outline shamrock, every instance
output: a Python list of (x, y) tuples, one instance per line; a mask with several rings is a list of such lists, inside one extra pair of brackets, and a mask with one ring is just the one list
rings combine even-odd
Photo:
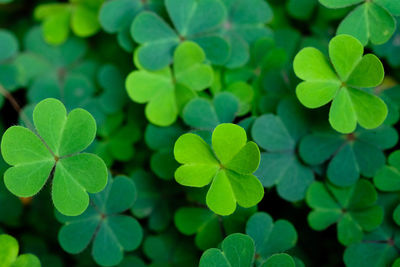
[(302, 104), (309, 108), (318, 108), (332, 101), (329, 114), (329, 121), (333, 128), (339, 132), (344, 133), (352, 133), (356, 128), (357, 122), (363, 127), (367, 129), (372, 129), (377, 127), (382, 124), (387, 115), (387, 108), (385, 103), (381, 99), (374, 95), (363, 90), (362, 88), (368, 88), (378, 86), (382, 81), (384, 76), (384, 72), (382, 64), (376, 56), (371, 54), (363, 55), (363, 46), (358, 40), (351, 36), (345, 35), (338, 35), (331, 40), (329, 44), (329, 53), (331, 61), (337, 73), (335, 73), (321, 52), (315, 48), (309, 47), (305, 48), (298, 53), (294, 60), (294, 71), (299, 78), (306, 81), (299, 84), (296, 89), (297, 96)]
[(285, 220), (277, 220), (274, 223), (270, 215), (264, 212), (258, 212), (251, 216), (246, 225), (246, 234), (250, 236), (254, 240), (255, 244), (256, 261), (260, 263), (260, 264), (266, 261), (268, 262), (269, 257), (276, 253), (282, 253), (294, 247), (297, 241), (297, 234), (296, 230), (292, 224)]
[(150, 72), (143, 69), (130, 73), (126, 81), (126, 87), (129, 95), (135, 102), (142, 103), (147, 103), (145, 110), (146, 116), (151, 123), (161, 126), (167, 126), (175, 122), (178, 115), (182, 107), (188, 100), (196, 95), (196, 91), (202, 91), (211, 85), (213, 78), (213, 71), (211, 67), (203, 63), (205, 59), (205, 55), (201, 48), (195, 43), (187, 41), (178, 46), (174, 53), (174, 60), (173, 71), (168, 67), (156, 72)]
[(153, 172), (159, 177), (165, 180), (169, 180), (173, 179), (175, 170), (179, 167), (178, 163), (175, 160), (173, 153), (174, 144), (177, 139), (185, 132), (178, 124), (174, 124), (170, 126), (166, 127), (160, 127), (150, 124), (149, 123), (145, 131), (145, 142), (149, 148), (155, 151), (151, 157), (150, 162), (150, 166)]
[(215, 128), (218, 125), (222, 123), (228, 123), (233, 121), (236, 115), (239, 110), (239, 100), (233, 94), (226, 92), (222, 92), (215, 95), (212, 101), (210, 101), (204, 98), (195, 98), (188, 102), (183, 110), (183, 119), (186, 124), (194, 128), (206, 130), (210, 130)]
[(328, 183), (315, 182), (308, 188), (306, 199), (307, 204), (313, 209), (308, 216), (308, 221), (311, 228), (318, 231), (326, 229), (331, 225), (337, 223), (337, 233), (339, 242), (346, 246), (358, 242), (362, 240), (363, 236), (363, 231), (372, 231), (380, 225), (383, 219), (383, 209), (375, 203), (377, 199), (377, 192), (371, 183), (366, 180), (360, 179), (357, 183), (350, 187), (337, 187)]
[(96, 34), (100, 28), (100, 25), (97, 18), (99, 9), (103, 1), (104, 0), (69, 0), (69, 3), (52, 3), (42, 4), (36, 7), (34, 14), (35, 18), (40, 21), (44, 21), (42, 27), (45, 40), (50, 44), (57, 45), (63, 44), (67, 39), (71, 28), (74, 34), (80, 37), (86, 37)]
[(378, 228), (370, 233), (366, 233), (362, 241), (351, 245), (346, 248), (343, 257), (344, 262), (347, 267), (360, 267), (365, 266), (378, 267), (389, 266), (396, 267), (399, 265), (392, 265), (398, 256), (400, 247), (399, 243), (400, 239), (400, 231), (388, 223), (384, 223)]
[(131, 39), (130, 32), (130, 27), (135, 17), (143, 10), (148, 10), (161, 11), (163, 4), (161, 0), (150, 0), (146, 1), (140, 0), (110, 0), (105, 2), (101, 7), (99, 14), (99, 21), (102, 27), (106, 32), (111, 33), (117, 33), (118, 42), (127, 52), (132, 51), (133, 47), (133, 43)]
[(131, 34), (134, 40), (141, 45), (136, 52), (140, 65), (149, 70), (159, 70), (167, 66), (172, 60), (172, 52), (179, 43), (185, 40), (189, 40), (194, 42), (201, 46), (209, 60), (214, 64), (220, 65), (225, 63), (229, 56), (229, 46), (227, 42), (218, 31), (222, 23), (226, 16), (226, 11), (223, 5), (217, 0), (205, 0), (201, 1), (191, 0), (166, 0), (165, 5), (169, 16), (176, 30), (172, 29), (163, 19), (153, 12), (143, 11), (134, 19), (131, 29)]
[(220, 249), (212, 248), (205, 251), (201, 257), (199, 267), (219, 266), (224, 267), (234, 266), (251, 267), (253, 263), (253, 259), (255, 254), (255, 248), (254, 241), (249, 236), (239, 233), (235, 233), (230, 235), (223, 240), (221, 247), (221, 251)]
[(166, 201), (166, 195), (170, 195), (173, 190), (170, 185), (170, 183), (163, 184), (149, 173), (142, 170), (136, 170), (131, 175), (137, 189), (137, 198), (131, 209), (132, 214), (136, 217), (140, 219), (148, 218), (148, 226), (150, 229), (158, 232), (164, 230), (169, 224), (171, 220), (171, 215), (172, 213), (169, 201)]
[(228, 40), (230, 45), (231, 51), (229, 59), (225, 64), (228, 68), (236, 68), (244, 65), (248, 62), (250, 55), (249, 46), (261, 37), (270, 36), (272, 35), (271, 30), (265, 27), (265, 24), (271, 21), (273, 16), (272, 10), (267, 2), (262, 0), (221, 0), (225, 6), (227, 11), (227, 15), (221, 31)]
[(262, 115), (255, 120), (251, 130), (252, 136), (255, 142), (262, 148), (266, 150), (266, 152), (261, 153), (261, 159), (260, 166), (255, 174), (260, 180), (264, 187), (271, 187), (276, 184), (278, 194), (284, 199), (290, 201), (297, 201), (303, 199), (307, 189), (314, 179), (314, 175), (311, 169), (301, 163), (296, 153), (296, 146), (300, 138), (305, 135), (308, 125), (304, 111), (301, 106), (292, 99), (289, 98), (281, 101), (277, 109), (277, 115), (269, 114)]
[(310, 135), (305, 136), (300, 142), (299, 151), (301, 158), (307, 163), (311, 165), (317, 165), (329, 161), (327, 171), (327, 177), (329, 181), (338, 186), (349, 186), (354, 184), (358, 179), (361, 174), (366, 177), (373, 177), (376, 173), (385, 163), (385, 157), (383, 150), (392, 148), (397, 144), (398, 138), (398, 134), (394, 128), (386, 125), (383, 125), (378, 128), (373, 130), (358, 129), (355, 133), (347, 135), (342, 135), (330, 130), (320, 130)]
[(221, 215), (230, 215), (236, 210), (236, 202), (241, 206), (246, 208), (251, 207), (260, 202), (264, 194), (263, 186), (257, 178), (252, 173), (257, 170), (259, 164), (260, 154), (258, 147), (254, 142), (247, 142), (246, 132), (242, 127), (233, 124), (225, 123), (217, 126), (212, 135), (212, 149), (202, 138), (197, 135), (190, 133), (183, 135), (176, 141), (174, 151), (175, 159), (183, 165), (178, 168), (175, 173), (175, 178), (178, 183), (186, 186), (199, 187), (203, 187), (211, 183), (211, 186), (207, 194), (206, 199), (207, 206), (215, 213)]
[(222, 241), (224, 234), (229, 234), (242, 231), (248, 218), (256, 211), (255, 207), (249, 209), (245, 209), (240, 207), (231, 215), (222, 217), (222, 218), (206, 208), (194, 207), (184, 207), (177, 210), (174, 217), (175, 225), (179, 231), (186, 235), (191, 235), (195, 234), (195, 242), (198, 248), (205, 250), (211, 247), (217, 246)]
[(137, 220), (129, 216), (120, 214), (132, 207), (136, 198), (136, 187), (132, 180), (126, 177), (118, 176), (113, 179), (110, 177), (106, 188), (101, 192), (91, 196), (92, 203), (84, 213), (75, 217), (70, 217), (59, 214), (57, 218), (60, 222), (65, 224), (60, 230), (58, 237), (60, 244), (64, 250), (69, 253), (76, 254), (84, 251), (89, 244), (93, 239), (92, 254), (95, 262), (103, 266), (109, 266), (116, 265), (122, 261), (123, 257), (123, 251), (133, 251), (140, 245), (143, 235), (142, 229)]
[(35, 255), (31, 254), (23, 254), (18, 257), (19, 247), (17, 240), (13, 237), (9, 235), (5, 234), (0, 234), (0, 267), (21, 267), (25, 266), (34, 267), (40, 267), (41, 265), (40, 261)]
[(374, 44), (382, 44), (389, 40), (396, 28), (396, 19), (392, 16), (400, 16), (400, 4), (398, 1), (378, 0), (370, 0), (366, 1), (362, 0), (318, 0), (321, 4), (329, 8), (343, 8), (353, 6), (357, 4), (362, 3), (351, 12), (340, 24), (337, 30), (337, 34), (349, 34), (359, 39), (362, 44), (366, 45), (369, 41)]
[[(17, 40), (15, 36), (10, 32), (6, 30), (0, 29), (0, 87), (4, 89), (11, 90), (15, 90), (20, 82), (18, 76), (18, 68), (15, 63), (14, 60), (17, 54), (19, 49), (19, 45)], [(1, 95), (0, 100), (0, 107), (4, 104), (4, 99)]]
[(52, 196), (54, 205), (61, 213), (72, 216), (81, 214), (87, 207), (89, 203), (89, 198), (87, 192), (94, 193), (101, 191), (107, 183), (107, 170), (105, 164), (98, 156), (87, 153), (78, 153), (87, 147), (95, 138), (96, 130), (96, 124), (91, 114), (82, 109), (76, 109), (67, 114), (65, 107), (61, 102), (55, 99), (46, 99), (37, 104), (33, 113), (33, 119), (37, 133), (20, 126), (12, 126), (4, 133), (1, 143), (1, 152), (5, 161), (12, 166), (4, 174), (4, 181), (7, 188), (14, 194), (21, 197), (29, 197), (37, 194), (49, 178), (53, 177), (52, 186)]

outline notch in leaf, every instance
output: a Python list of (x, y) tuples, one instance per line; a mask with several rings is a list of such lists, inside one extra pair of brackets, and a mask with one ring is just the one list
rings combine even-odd
[(40, 267), (41, 264), (39, 260), (35, 255), (31, 254), (23, 254), (18, 256), (19, 249), (19, 245), (16, 239), (11, 236), (3, 233), (0, 237), (0, 265), (3, 267), (21, 267), (25, 266), (34, 267)]
[(65, 251), (74, 254), (82, 252), (93, 240), (92, 255), (97, 264), (104, 266), (110, 266), (119, 264), (123, 259), (123, 251), (134, 251), (141, 243), (143, 236), (143, 231), (138, 221), (130, 216), (120, 214), (133, 206), (135, 202), (137, 194), (135, 184), (130, 178), (119, 176), (114, 179), (109, 178), (109, 181), (105, 189), (101, 192), (91, 196), (92, 203), (86, 211), (79, 216), (73, 217), (58, 215), (57, 219), (61, 222), (66, 224), (60, 230), (58, 237), (60, 244)]
[(351, 133), (356, 129), (357, 123), (367, 129), (372, 129), (376, 128), (382, 124), (386, 118), (388, 111), (386, 104), (378, 97), (364, 90), (364, 88), (370, 88), (378, 86), (382, 83), (384, 76), (384, 71), (383, 66), (379, 59), (373, 54), (367, 54), (363, 56), (364, 49), (362, 44), (354, 37), (347, 35), (338, 35), (331, 40), (329, 44), (329, 55), (334, 69), (319, 50), (315, 48), (309, 47), (302, 49), (296, 56), (293, 63), (295, 72), (298, 77), (304, 81), (299, 84), (296, 89), (296, 93), (298, 98), (303, 105), (309, 108), (318, 108), (327, 104), (332, 101), (329, 114), (329, 121), (333, 128), (339, 132), (344, 133)]
[(87, 207), (89, 203), (89, 197), (87, 192), (94, 193), (101, 191), (107, 183), (107, 169), (105, 163), (96, 155), (88, 153), (79, 153), (92, 143), (96, 134), (96, 123), (93, 117), (87, 111), (78, 108), (71, 111), (68, 115), (64, 105), (57, 99), (46, 99), (37, 104), (33, 113), (33, 120), (37, 133), (22, 126), (12, 126), (4, 133), (1, 143), (1, 152), (4, 159), (7, 163), (13, 166), (4, 173), (4, 181), (7, 188), (14, 194), (20, 197), (29, 197), (38, 193), (49, 178), (53, 178), (52, 185), (52, 196), (55, 207), (63, 214), (73, 216), (81, 214)]
[(360, 3), (340, 24), (337, 30), (337, 34), (349, 34), (359, 39), (363, 45), (367, 45), (369, 41), (373, 44), (382, 44), (388, 41), (395, 31), (396, 27), (396, 21), (394, 16), (400, 16), (400, 2), (395, 0), (367, 0), (369, 1), (361, 0), (318, 0), (321, 4), (329, 8), (344, 8), (354, 6)]
[(178, 168), (175, 173), (175, 178), (177, 182), (185, 186), (198, 187), (203, 187), (211, 183), (211, 186), (206, 197), (206, 202), (209, 208), (218, 215), (230, 215), (236, 210), (236, 203), (245, 208), (253, 206), (260, 202), (264, 194), (264, 190), (260, 181), (252, 174), (258, 167), (260, 159), (260, 152), (258, 146), (253, 142), (247, 142), (247, 138), (245, 130), (239, 126), (234, 124), (226, 123), (216, 127), (212, 135), (212, 149), (202, 138), (197, 135), (190, 133), (182, 135), (175, 143), (174, 151), (175, 159), (183, 165)]
[(339, 242), (346, 246), (358, 242), (362, 240), (364, 231), (371, 231), (378, 227), (383, 222), (383, 209), (375, 203), (377, 199), (377, 192), (371, 183), (366, 180), (360, 180), (351, 187), (336, 187), (328, 183), (315, 182), (309, 187), (306, 198), (306, 203), (314, 210), (308, 214), (308, 221), (311, 228), (318, 231), (326, 229), (331, 225), (337, 223), (337, 233)]

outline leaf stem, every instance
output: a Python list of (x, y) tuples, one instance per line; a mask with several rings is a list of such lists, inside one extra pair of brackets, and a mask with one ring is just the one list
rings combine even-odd
[(32, 130), (34, 128), (32, 124), (24, 112), (21, 107), (11, 93), (7, 90), (6, 90), (2, 84), (0, 84), (0, 94), (4, 96), (10, 103), (15, 110), (20, 116), (23, 121), (26, 125), (26, 126)]

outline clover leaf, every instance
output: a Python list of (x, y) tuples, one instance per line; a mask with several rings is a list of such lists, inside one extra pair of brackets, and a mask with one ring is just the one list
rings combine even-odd
[[(388, 41), (383, 44), (379, 45), (375, 45), (372, 50), (379, 56), (385, 58), (388, 62), (390, 66), (395, 67), (399, 67), (400, 65), (400, 54), (399, 56), (400, 49), (400, 45), (398, 41), (400, 37), (400, 30), (398, 27), (397, 29), (393, 35)], [(400, 24), (400, 18), (396, 18), (396, 24)]]
[(333, 224), (337, 223), (337, 233), (339, 242), (346, 246), (358, 242), (362, 240), (364, 231), (370, 232), (378, 227), (382, 223), (383, 217), (383, 209), (375, 203), (377, 199), (377, 192), (371, 183), (366, 180), (360, 179), (357, 183), (350, 187), (337, 187), (328, 183), (315, 182), (308, 188), (306, 199), (307, 204), (313, 209), (308, 216), (308, 221), (311, 228), (318, 231), (323, 230)]
[(228, 60), (225, 64), (228, 68), (236, 68), (244, 65), (248, 62), (250, 55), (250, 45), (252, 44), (261, 37), (272, 36), (271, 30), (265, 27), (265, 24), (271, 21), (273, 16), (272, 10), (267, 2), (262, 0), (222, 0), (227, 10), (227, 15), (222, 28), (222, 32), (229, 42), (231, 50), (230, 56)]
[(287, 9), (290, 15), (296, 19), (305, 20), (309, 19), (317, 5), (318, 5), (318, 0), (289, 0), (287, 4)]
[(99, 21), (102, 27), (106, 32), (111, 33), (117, 33), (118, 43), (127, 51), (132, 51), (133, 47), (133, 43), (130, 36), (130, 27), (135, 17), (143, 10), (149, 10), (159, 11), (162, 7), (162, 1), (158, 0), (151, 0), (147, 1), (137, 0), (110, 0), (105, 2), (101, 7), (99, 14)]
[(137, 190), (137, 198), (131, 209), (132, 214), (136, 217), (140, 219), (148, 218), (148, 226), (150, 229), (158, 232), (166, 229), (171, 221), (172, 214), (170, 201), (166, 201), (165, 196), (171, 194), (172, 189), (169, 183), (167, 184), (163, 184), (149, 173), (142, 170), (137, 170), (132, 173), (131, 177), (135, 183)]
[[(19, 48), (18, 40), (16, 38), (12, 33), (6, 30), (0, 29), (0, 86), (4, 89), (10, 90), (15, 90), (18, 86), (20, 82), (18, 76), (18, 68), (15, 63), (14, 60), (17, 55)], [(2, 95), (0, 98), (0, 107), (4, 104), (4, 99)]]
[(4, 181), (7, 188), (14, 194), (21, 197), (29, 197), (38, 193), (49, 178), (53, 177), (52, 186), (52, 197), (54, 205), (61, 213), (72, 216), (81, 214), (87, 207), (89, 203), (89, 197), (87, 193), (95, 193), (100, 191), (105, 187), (107, 180), (107, 170), (103, 161), (97, 155), (86, 153), (81, 153), (94, 139), (96, 132), (96, 124), (91, 114), (82, 109), (76, 109), (67, 114), (65, 107), (61, 102), (55, 99), (47, 99), (40, 102), (35, 108), (33, 115), (33, 119), (37, 133), (20, 126), (12, 126), (4, 133), (1, 143), (1, 152), (5, 161), (12, 166), (4, 173)]
[(289, 221), (283, 220), (277, 220), (274, 223), (270, 215), (264, 212), (258, 212), (251, 216), (246, 225), (246, 234), (250, 236), (254, 241), (255, 245), (256, 261), (260, 263), (260, 264), (264, 262), (275, 253), (282, 253), (294, 247), (297, 241), (297, 233), (295, 228)]
[(169, 180), (173, 179), (175, 170), (180, 166), (176, 161), (173, 154), (173, 150), (175, 141), (185, 132), (178, 124), (174, 124), (170, 126), (166, 127), (160, 127), (150, 124), (146, 127), (145, 136), (145, 141), (148, 147), (155, 151), (151, 157), (150, 162), (150, 166), (153, 172), (159, 177), (165, 180)]
[(285, 253), (278, 253), (280, 254), (275, 254), (268, 258), (264, 264), (263, 263), (262, 267), (295, 267), (296, 265), (295, 260), (289, 255)]
[(58, 236), (59, 242), (63, 249), (69, 253), (76, 254), (82, 252), (93, 240), (92, 253), (93, 258), (97, 264), (104, 266), (109, 266), (116, 265), (122, 261), (124, 251), (132, 251), (139, 247), (141, 243), (143, 235), (142, 229), (138, 221), (130, 216), (120, 214), (132, 207), (136, 199), (137, 190), (133, 181), (126, 177), (118, 176), (113, 179), (109, 177), (109, 181), (105, 189), (101, 192), (91, 196), (92, 203), (84, 213), (75, 217), (71, 217), (60, 215), (58, 217), (59, 221), (65, 224), (60, 230)]
[(205, 59), (204, 51), (196, 44), (188, 41), (179, 45), (174, 53), (174, 59), (173, 72), (169, 67), (156, 72), (150, 72), (143, 69), (130, 73), (126, 80), (126, 86), (128, 94), (133, 101), (140, 103), (147, 103), (145, 110), (146, 116), (151, 123), (161, 126), (168, 126), (175, 122), (180, 111), (185, 102), (196, 95), (196, 91), (202, 91), (211, 85), (213, 78), (213, 73), (212, 68), (208, 65), (203, 63)]
[(317, 165), (328, 161), (327, 174), (329, 181), (338, 186), (349, 186), (354, 184), (359, 179), (360, 174), (366, 177), (373, 177), (377, 172), (385, 163), (385, 157), (383, 150), (389, 149), (395, 146), (398, 140), (398, 135), (395, 129), (389, 126), (383, 125), (378, 128), (373, 130), (358, 129), (353, 134), (347, 135), (342, 135), (330, 130), (320, 130), (310, 135), (305, 136), (300, 142), (299, 151), (301, 158), (308, 164), (313, 165)]
[(235, 117), (239, 110), (239, 100), (233, 94), (226, 92), (223, 92), (216, 94), (212, 101), (210, 101), (204, 98), (195, 98), (188, 102), (183, 110), (183, 119), (186, 124), (194, 128), (202, 130), (209, 130), (213, 129), (218, 125), (222, 123), (229, 123), (233, 121)]
[(80, 37), (88, 37), (97, 33), (100, 28), (100, 25), (97, 18), (99, 10), (103, 0), (69, 0), (69, 3), (52, 3), (42, 4), (36, 7), (34, 14), (35, 18), (40, 21), (43, 21), (42, 27), (45, 40), (50, 44), (56, 45), (63, 44), (67, 39), (71, 28), (74, 34)]
[(309, 47), (305, 48), (298, 53), (294, 60), (294, 71), (299, 78), (306, 81), (299, 84), (296, 89), (296, 93), (298, 98), (303, 105), (309, 108), (318, 108), (332, 101), (329, 114), (329, 121), (333, 128), (339, 132), (344, 133), (352, 133), (356, 128), (357, 122), (363, 127), (367, 129), (374, 129), (381, 125), (385, 119), (388, 113), (386, 104), (378, 97), (362, 89), (378, 86), (382, 81), (384, 76), (384, 70), (382, 64), (376, 56), (372, 54), (363, 55), (363, 46), (358, 40), (351, 36), (347, 35), (340, 35), (333, 38), (329, 44), (329, 52), (330, 58), (335, 70), (334, 71), (321, 52), (315, 48)]
[(239, 233), (235, 233), (230, 235), (223, 240), (221, 247), (222, 250), (214, 248), (209, 249), (204, 252), (200, 259), (199, 267), (219, 266), (223, 267), (236, 266), (247, 267), (251, 267), (253, 262), (253, 258), (255, 253), (255, 249), (254, 242), (249, 236)]
[(271, 187), (276, 184), (278, 195), (289, 201), (297, 201), (303, 199), (307, 189), (314, 179), (314, 174), (310, 168), (301, 163), (296, 153), (296, 146), (299, 140), (307, 132), (307, 123), (304, 111), (293, 99), (285, 99), (278, 105), (277, 115), (271, 114), (266, 114), (261, 116), (256, 119), (251, 129), (252, 137), (257, 144), (267, 152), (261, 152), (261, 159), (260, 166), (255, 174), (260, 180), (264, 187)]
[(258, 146), (253, 142), (247, 142), (247, 138), (245, 130), (239, 126), (233, 124), (225, 123), (216, 127), (212, 135), (212, 149), (202, 138), (197, 135), (190, 133), (183, 135), (176, 141), (174, 151), (175, 159), (183, 165), (178, 168), (175, 173), (175, 180), (182, 185), (194, 187), (203, 187), (211, 183), (211, 186), (207, 194), (206, 199), (207, 206), (215, 213), (221, 215), (230, 215), (236, 210), (236, 203), (245, 208), (253, 206), (260, 202), (264, 195), (264, 191), (261, 183), (252, 173), (257, 170), (259, 163), (260, 156)]
[(370, 233), (365, 234), (363, 241), (348, 246), (344, 252), (343, 259), (347, 267), (354, 267), (369, 266), (373, 267), (388, 266), (397, 266), (395, 265), (391, 265), (399, 255), (399, 247), (400, 249), (399, 241), (400, 235), (399, 230), (385, 222), (383, 225)]
[(197, 207), (184, 207), (177, 210), (174, 217), (175, 225), (180, 232), (186, 235), (191, 235), (195, 234), (195, 245), (202, 250), (217, 246), (222, 241), (225, 234), (231, 234), (237, 231), (242, 231), (248, 218), (255, 212), (255, 208), (246, 209), (239, 207), (232, 215), (221, 217), (215, 214), (211, 211), (205, 208)]
[(31, 254), (23, 254), (18, 257), (19, 247), (17, 240), (13, 237), (9, 235), (5, 234), (0, 234), (0, 266), (5, 267), (40, 267), (41, 265), (40, 261), (35, 255)]
[(176, 30), (172, 28), (160, 17), (156, 13), (145, 11), (140, 13), (132, 23), (131, 34), (134, 40), (141, 45), (136, 52), (139, 63), (146, 69), (153, 70), (159, 70), (167, 66), (172, 60), (172, 53), (177, 45), (182, 41), (189, 40), (198, 44), (204, 50), (208, 60), (215, 64), (220, 65), (224, 63), (228, 59), (229, 53), (229, 45), (218, 31), (226, 15), (226, 11), (223, 5), (217, 0), (205, 0), (201, 1), (191, 0), (186, 0), (183, 2), (180, 0), (166, 0), (165, 4), (168, 14)]
[(388, 165), (383, 166), (376, 174), (374, 178), (374, 183), (376, 187), (380, 190), (388, 192), (394, 192), (400, 190), (400, 150), (395, 150), (397, 151), (392, 152), (388, 158)]
[(352, 6), (359, 4), (340, 24), (337, 30), (337, 34), (349, 34), (359, 39), (362, 44), (366, 45), (369, 41), (374, 44), (382, 44), (389, 40), (396, 28), (396, 22), (394, 16), (400, 16), (400, 5), (397, 1), (377, 0), (366, 1), (360, 0), (318, 0), (321, 4), (329, 8), (342, 8)]

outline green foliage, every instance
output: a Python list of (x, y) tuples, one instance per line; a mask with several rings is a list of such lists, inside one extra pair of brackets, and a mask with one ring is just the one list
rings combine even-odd
[(236, 210), (236, 203), (243, 207), (251, 207), (260, 202), (264, 195), (264, 191), (260, 182), (252, 173), (257, 170), (259, 164), (260, 154), (258, 147), (254, 142), (247, 142), (246, 132), (240, 126), (225, 123), (217, 126), (212, 135), (212, 150), (206, 142), (200, 137), (191, 133), (183, 135), (176, 141), (174, 151), (175, 159), (183, 165), (178, 168), (175, 173), (175, 178), (178, 183), (186, 186), (199, 187), (203, 187), (211, 183), (211, 185), (206, 197), (208, 207), (217, 214), (224, 215), (230, 215)]
[(382, 44), (387, 42), (393, 34), (396, 28), (396, 22), (394, 16), (400, 16), (400, 5), (397, 1), (379, 0), (364, 1), (362, 0), (318, 0), (321, 4), (329, 8), (342, 8), (352, 6), (359, 4), (340, 24), (337, 30), (337, 34), (349, 34), (359, 39), (365, 46), (369, 41), (374, 44)]
[(103, 1), (104, 0), (70, 0), (69, 3), (52, 3), (40, 5), (36, 7), (34, 16), (38, 20), (43, 21), (42, 27), (44, 36), (47, 42), (54, 45), (58, 45), (64, 43), (67, 39), (71, 28), (74, 34), (80, 37), (88, 37), (98, 32), (100, 28), (100, 25), (97, 18), (99, 9)]
[(400, 57), (399, 0), (32, 0), (0, 0), (0, 130), (2, 134), (0, 168), (0, 237), (0, 266), (51, 266), (189, 267), (193, 266), (290, 267), (318, 266), (373, 267), (400, 266), (400, 154), (398, 136), (400, 113)]
[(252, 266), (253, 259), (255, 252), (254, 242), (249, 236), (242, 234), (236, 233), (238, 234), (233, 234), (224, 239), (221, 246), (222, 247), (222, 251), (218, 249), (212, 248), (205, 251), (201, 257), (199, 267), (217, 266), (222, 266), (226, 267), (233, 266), (241, 266), (248, 267)]
[(311, 227), (318, 231), (323, 230), (333, 224), (337, 223), (337, 230), (338, 240), (345, 246), (361, 241), (363, 237), (363, 232), (369, 232), (375, 229), (382, 223), (383, 217), (383, 209), (375, 203), (377, 199), (377, 192), (371, 183), (365, 180), (359, 180), (356, 184), (350, 187), (336, 187), (328, 183), (315, 182), (309, 187), (306, 200), (308, 205), (314, 210), (308, 215), (308, 221)]
[(96, 132), (96, 124), (93, 118), (86, 110), (76, 109), (67, 114), (65, 107), (60, 101), (53, 99), (48, 99), (39, 103), (34, 109), (33, 118), (37, 133), (20, 126), (12, 126), (4, 133), (1, 143), (1, 150), (4, 160), (13, 167), (9, 168), (4, 175), (4, 181), (7, 188), (14, 194), (21, 197), (29, 197), (38, 193), (49, 178), (53, 178), (52, 185), (52, 196), (55, 207), (65, 215), (79, 215), (89, 206), (89, 198), (87, 192), (94, 193), (101, 191), (105, 186), (107, 179), (107, 171), (104, 163), (97, 155), (86, 153), (79, 153), (87, 147), (94, 139)]
[(75, 217), (64, 216), (60, 214), (58, 217), (59, 221), (65, 224), (60, 230), (58, 237), (60, 244), (65, 251), (75, 254), (83, 251), (93, 239), (92, 255), (97, 264), (104, 266), (112, 266), (121, 262), (123, 258), (123, 251), (131, 251), (136, 249), (141, 243), (143, 235), (141, 227), (137, 220), (127, 215), (119, 214), (132, 207), (136, 199), (136, 188), (134, 183), (129, 179), (125, 177), (117, 177), (113, 179), (110, 178), (106, 188), (101, 192), (91, 196), (92, 203), (84, 213)]
[(303, 199), (307, 189), (314, 179), (314, 175), (311, 169), (301, 163), (296, 154), (296, 145), (300, 138), (306, 133), (307, 125), (307, 121), (303, 110), (295, 102), (290, 99), (285, 99), (278, 105), (277, 115), (270, 114), (262, 115), (256, 119), (251, 130), (253, 138), (258, 145), (267, 151), (261, 154), (260, 168), (255, 174), (260, 180), (265, 187), (277, 186), (278, 194), (283, 198), (290, 201), (297, 201)]
[(385, 163), (385, 157), (383, 150), (392, 148), (398, 143), (398, 135), (395, 129), (385, 125), (383, 125), (376, 129), (372, 130), (357, 129), (353, 134), (347, 135), (342, 135), (330, 130), (322, 129), (310, 135), (305, 136), (302, 140), (299, 147), (299, 152), (302, 159), (307, 163), (311, 165), (318, 165), (327, 161), (329, 162), (327, 166), (327, 177), (330, 182), (338, 186), (349, 186), (354, 184), (358, 179), (361, 173), (365, 177), (373, 177), (377, 172)]
[(145, 111), (146, 116), (151, 123), (161, 126), (168, 126), (175, 122), (179, 113), (186, 102), (190, 99), (196, 96), (196, 92), (204, 90), (211, 85), (213, 78), (213, 69), (208, 65), (203, 63), (205, 59), (205, 55), (201, 48), (196, 44), (192, 42), (185, 42), (178, 46), (174, 53), (174, 65), (172, 71), (169, 67), (155, 72), (151, 72), (144, 69), (132, 72), (127, 78), (126, 85), (129, 96), (136, 102), (141, 103), (147, 103)]
[(274, 222), (269, 214), (262, 212), (258, 212), (249, 219), (246, 226), (246, 233), (255, 241), (255, 250), (257, 255), (256, 262), (263, 263), (263, 267), (267, 263), (272, 255), (284, 252), (294, 247), (297, 241), (297, 232), (291, 223), (285, 220), (278, 220)]
[(35, 255), (31, 254), (23, 254), (18, 256), (19, 250), (19, 246), (17, 240), (13, 237), (9, 235), (5, 234), (0, 234), (0, 266), (5, 267), (40, 267), (41, 265), (40, 261)]
[(297, 54), (293, 64), (296, 75), (301, 79), (306, 81), (299, 84), (296, 89), (296, 93), (301, 103), (309, 108), (318, 108), (332, 101), (332, 103), (329, 114), (329, 121), (334, 129), (342, 133), (352, 133), (356, 128), (357, 122), (363, 127), (367, 129), (372, 129), (377, 127), (382, 124), (387, 115), (387, 108), (384, 102), (374, 95), (363, 90), (363, 88), (369, 88), (378, 86), (382, 81), (384, 76), (384, 72), (382, 64), (378, 58), (371, 54), (363, 55), (363, 45), (356, 39), (348, 35), (339, 35), (331, 40), (329, 44), (329, 56), (335, 70), (334, 71), (321, 52), (315, 48), (309, 47), (303, 49)]

